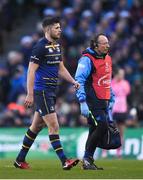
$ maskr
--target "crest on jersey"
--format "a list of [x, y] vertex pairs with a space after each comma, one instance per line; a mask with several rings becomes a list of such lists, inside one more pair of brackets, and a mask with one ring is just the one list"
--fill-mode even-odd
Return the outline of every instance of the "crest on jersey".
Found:
[[60, 52], [60, 48], [58, 47], [56, 47], [57, 52]]
[[55, 57], [56, 60], [60, 59], [58, 58], [60, 57]]
[[54, 111], [55, 110], [54, 106], [51, 106], [50, 109], [50, 111]]
[[51, 48], [48, 49], [50, 53], [53, 53], [53, 49]]

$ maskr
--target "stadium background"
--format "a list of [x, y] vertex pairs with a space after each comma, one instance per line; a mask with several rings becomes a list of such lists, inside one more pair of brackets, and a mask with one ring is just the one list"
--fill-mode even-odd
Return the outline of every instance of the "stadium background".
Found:
[[[77, 63], [82, 51], [89, 43], [90, 39], [94, 33], [104, 33], [108, 35], [110, 39], [111, 49], [111, 54], [113, 58], [113, 74], [117, 67], [122, 67], [125, 71], [125, 77], [129, 82], [131, 86], [131, 92], [128, 98], [128, 119], [126, 123], [126, 128], [124, 136], [125, 139], [122, 150], [122, 154], [123, 158], [128, 158], [143, 159], [143, 95], [142, 97], [143, 88], [142, 84], [143, 78], [143, 58], [142, 54], [143, 48], [143, 1], [137, 0], [75, 0], [72, 1], [68, 0], [18, 0], [1, 0], [0, 3], [0, 158], [15, 158], [21, 142], [26, 127], [30, 124], [34, 110], [24, 108], [23, 103], [26, 94], [26, 74], [30, 55], [33, 46], [42, 35], [41, 26], [41, 21], [43, 17], [50, 15], [59, 15], [62, 19], [62, 26], [63, 32], [61, 40], [63, 47], [63, 52], [64, 62], [70, 73], [74, 76]], [[84, 141], [87, 135], [86, 119], [80, 116], [80, 109], [71, 85], [60, 79], [56, 109], [61, 127], [61, 136], [66, 152], [69, 156], [75, 156], [82, 157], [84, 145]], [[55, 157], [49, 143], [46, 130], [43, 130], [41, 134], [37, 139], [30, 152], [29, 157], [34, 158], [51, 158]], [[111, 151], [107, 153], [107, 157], [116, 157], [116, 151]], [[97, 150], [96, 158], [103, 158], [101, 150]]]

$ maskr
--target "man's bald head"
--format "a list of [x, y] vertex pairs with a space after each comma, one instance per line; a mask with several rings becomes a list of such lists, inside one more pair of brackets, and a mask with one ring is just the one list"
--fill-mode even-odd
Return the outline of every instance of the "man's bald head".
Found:
[[93, 41], [92, 39], [90, 45], [93, 50], [97, 51], [97, 53], [102, 54], [107, 54], [109, 50], [110, 46], [109, 45], [109, 41], [106, 35], [102, 34], [99, 34], [93, 38]]

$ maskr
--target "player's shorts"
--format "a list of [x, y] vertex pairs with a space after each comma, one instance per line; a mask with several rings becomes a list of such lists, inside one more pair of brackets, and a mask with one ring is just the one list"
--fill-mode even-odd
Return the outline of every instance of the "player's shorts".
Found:
[[125, 122], [127, 119], [127, 113], [114, 113], [113, 115], [113, 119], [118, 123], [125, 123]]
[[40, 91], [34, 90], [34, 96], [35, 110], [40, 113], [41, 116], [44, 116], [48, 114], [56, 112], [55, 111], [55, 109], [56, 97], [51, 95], [47, 92], [43, 90], [44, 91]]

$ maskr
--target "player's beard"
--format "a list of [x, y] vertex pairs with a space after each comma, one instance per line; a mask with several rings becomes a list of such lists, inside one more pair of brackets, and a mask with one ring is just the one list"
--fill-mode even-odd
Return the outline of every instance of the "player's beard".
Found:
[[59, 39], [60, 39], [60, 35], [58, 36], [55, 35], [51, 33], [51, 38], [55, 41]]

